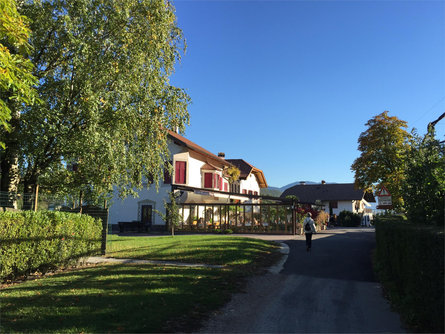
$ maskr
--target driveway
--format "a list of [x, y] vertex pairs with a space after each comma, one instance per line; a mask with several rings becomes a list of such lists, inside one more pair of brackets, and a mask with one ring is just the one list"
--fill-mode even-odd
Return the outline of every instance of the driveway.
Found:
[[289, 247], [289, 255], [279, 274], [268, 274], [252, 278], [244, 293], [236, 294], [224, 308], [214, 313], [200, 331], [206, 333], [321, 333], [351, 333], [404, 332], [398, 314], [392, 312], [387, 301], [383, 296], [381, 286], [375, 279], [372, 268], [371, 253], [375, 245], [374, 228], [360, 228], [342, 229], [338, 228], [320, 232], [314, 238], [311, 253], [306, 252], [304, 236], [254, 236], [271, 240], [272, 239], [286, 243]]

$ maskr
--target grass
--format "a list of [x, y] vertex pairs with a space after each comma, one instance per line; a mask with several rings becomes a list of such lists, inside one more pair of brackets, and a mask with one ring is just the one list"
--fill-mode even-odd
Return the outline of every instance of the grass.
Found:
[[[42, 278], [2, 288], [0, 292], [1, 304], [0, 332], [53, 333], [93, 333], [164, 332], [189, 331], [196, 330], [201, 320], [208, 314], [228, 301], [232, 292], [240, 290], [247, 275], [257, 272], [259, 268], [272, 263], [277, 258], [276, 245], [264, 241], [232, 237], [206, 236], [174, 236], [176, 237], [116, 238], [112, 241], [113, 256], [117, 256], [148, 259], [179, 260], [193, 263], [211, 259], [210, 264], [223, 264], [228, 266], [223, 269], [171, 267], [153, 265], [101, 265], [66, 271]], [[212, 246], [215, 257], [210, 256]], [[184, 249], [178, 243], [184, 243]]]
[[271, 244], [263, 240], [237, 237], [224, 235], [178, 235], [174, 237], [169, 236], [159, 237], [122, 237], [113, 235], [107, 247], [107, 257], [170, 261], [175, 261], [187, 263], [200, 263], [220, 265], [244, 265], [249, 264], [262, 255], [271, 251]]

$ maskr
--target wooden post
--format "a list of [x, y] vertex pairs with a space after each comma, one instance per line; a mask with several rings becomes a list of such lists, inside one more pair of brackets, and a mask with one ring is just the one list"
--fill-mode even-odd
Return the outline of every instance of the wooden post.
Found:
[[34, 211], [36, 212], [38, 208], [38, 198], [39, 190], [39, 186], [38, 184], [36, 185], [35, 196]]

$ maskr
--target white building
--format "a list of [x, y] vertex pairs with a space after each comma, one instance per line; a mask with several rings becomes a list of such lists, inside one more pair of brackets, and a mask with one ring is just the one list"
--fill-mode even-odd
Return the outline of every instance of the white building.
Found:
[[[164, 202], [168, 200], [168, 194], [173, 190], [180, 192], [179, 203], [229, 203], [235, 201], [243, 202], [250, 201], [259, 201], [259, 189], [267, 186], [263, 172], [242, 160], [242, 169], [238, 167], [241, 171], [240, 180], [231, 185], [229, 183], [226, 170], [236, 164], [224, 159], [224, 155], [217, 156], [175, 132], [168, 131], [168, 141], [173, 169], [172, 175], [165, 171], [164, 180], [160, 182], [158, 192], [154, 185], [145, 184], [138, 197], [128, 197], [122, 200], [116, 195], [109, 210], [109, 223], [114, 224], [121, 222], [139, 222], [153, 230], [164, 230], [166, 225], [157, 211], [165, 214]], [[184, 209], [184, 219], [187, 219], [188, 209]]]

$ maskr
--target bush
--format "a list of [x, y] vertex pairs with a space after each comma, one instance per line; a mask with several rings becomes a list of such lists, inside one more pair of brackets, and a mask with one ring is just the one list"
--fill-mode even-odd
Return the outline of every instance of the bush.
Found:
[[361, 216], [358, 214], [353, 213], [349, 211], [343, 210], [345, 211], [340, 212], [339, 217], [338, 215], [337, 223], [339, 226], [348, 227], [355, 227], [360, 226], [361, 220]]
[[19, 212], [0, 212], [0, 280], [11, 279], [37, 271], [44, 273], [49, 270], [73, 263], [79, 259], [100, 252], [102, 225], [101, 221], [90, 216], [70, 213], [45, 211], [34, 212], [30, 211], [23, 211]]
[[442, 229], [420, 225], [411, 224], [398, 217], [391, 219], [376, 218], [376, 241], [377, 245], [375, 256], [376, 271], [393, 304], [400, 312], [406, 323], [416, 331], [425, 332], [444, 332], [444, 234]]
[[233, 234], [233, 230], [231, 229], [226, 229], [222, 232], [225, 234]]

